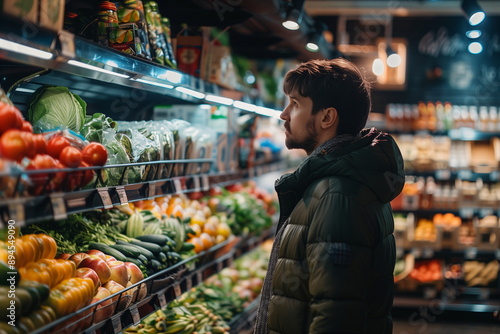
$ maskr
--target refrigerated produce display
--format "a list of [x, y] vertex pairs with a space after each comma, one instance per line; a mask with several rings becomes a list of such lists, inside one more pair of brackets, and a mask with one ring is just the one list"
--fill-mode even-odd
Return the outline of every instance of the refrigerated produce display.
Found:
[[[283, 75], [302, 60], [346, 56], [365, 70], [373, 85], [372, 114], [368, 123], [392, 134], [404, 157], [406, 180], [402, 193], [391, 203], [394, 213], [396, 251], [394, 311], [409, 311], [412, 324], [449, 314], [465, 316], [481, 314], [480, 321], [490, 320], [500, 304], [500, 177], [500, 103], [498, 96], [498, 5], [491, 3], [489, 20], [482, 26], [485, 51], [471, 61], [462, 20], [455, 12], [443, 17], [426, 11], [433, 18], [399, 17], [392, 5], [382, 4], [391, 16], [390, 24], [376, 16], [370, 21], [360, 18], [377, 10], [365, 1], [356, 8], [332, 7], [319, 1], [305, 1], [302, 28], [290, 32], [280, 24], [291, 1], [176, 1], [77, 1], [46, 0], [21, 2], [0, 1], [0, 303], [0, 333], [251, 333], [277, 222], [278, 203], [272, 185], [277, 176], [296, 167], [306, 156], [285, 150], [281, 111], [287, 101], [280, 88]], [[392, 39], [391, 47], [404, 57], [400, 67], [376, 68], [376, 61], [386, 61], [386, 43]], [[318, 52], [305, 47], [314, 33], [320, 36]], [[402, 2], [411, 11], [425, 9]], [[450, 40], [456, 44], [441, 47], [438, 43]]]

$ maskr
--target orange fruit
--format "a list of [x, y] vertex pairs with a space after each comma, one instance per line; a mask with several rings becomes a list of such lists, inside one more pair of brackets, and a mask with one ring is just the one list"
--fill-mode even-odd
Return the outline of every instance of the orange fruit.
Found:
[[167, 209], [166, 212], [167, 216], [183, 218], [184, 216], [184, 209], [181, 205], [177, 204], [170, 204]]
[[194, 249], [195, 253], [199, 253], [204, 250], [204, 244], [201, 240], [200, 238], [196, 237], [189, 239], [188, 242], [193, 244], [195, 246]]
[[202, 232], [201, 227], [198, 225], [194, 225], [192, 224], [188, 226], [194, 231], [194, 235], [190, 233], [188, 233], [188, 237], [199, 237]]
[[212, 236], [207, 233], [203, 232], [199, 237], [199, 238], [202, 242], [204, 246], [204, 249], [208, 249], [214, 246], [215, 244], [215, 240]]
[[212, 236], [215, 237], [217, 234], [218, 225], [219, 225], [216, 221], [212, 220], [209, 219], [204, 225], [203, 228], [203, 232], [207, 233]]
[[232, 234], [231, 229], [229, 225], [225, 222], [221, 222], [218, 224], [217, 231], [217, 235], [221, 235], [222, 236], [226, 239]]

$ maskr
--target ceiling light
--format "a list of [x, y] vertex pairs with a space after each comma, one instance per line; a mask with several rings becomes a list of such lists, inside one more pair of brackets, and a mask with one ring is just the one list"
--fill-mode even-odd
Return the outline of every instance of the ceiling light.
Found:
[[52, 59], [54, 55], [52, 53], [41, 50], [23, 45], [18, 43], [3, 39], [0, 38], [0, 49], [5, 49], [3, 50], [11, 51], [29, 56], [33, 56], [39, 58], [47, 60]]
[[92, 65], [84, 63], [79, 61], [73, 60], [68, 60], [68, 64], [72, 65], [91, 70], [104, 73], [109, 74], [116, 76], [125, 78], [129, 78], [131, 76], [119, 73], [118, 73], [108, 70]]
[[484, 20], [486, 15], [478, 3], [477, 0], [463, 0], [461, 6], [461, 7], [468, 19], [470, 25], [475, 26], [479, 24]]
[[286, 13], [286, 17], [282, 24], [286, 29], [293, 30], [297, 30], [299, 29], [303, 14], [303, 8], [304, 0], [298, 0], [288, 3], [288, 7]]
[[475, 39], [480, 37], [482, 34], [481, 30], [470, 30], [466, 32], [466, 36], [471, 39]]
[[201, 99], [205, 98], [205, 94], [188, 88], [182, 87], [176, 87], [175, 89], [180, 92], [185, 94], [196, 98]]
[[382, 60], [378, 58], [375, 58], [372, 65], [372, 72], [377, 76], [379, 76], [383, 74], [384, 72], [384, 65]]
[[388, 66], [393, 68], [398, 67], [401, 63], [401, 59], [400, 55], [395, 52], [389, 45], [386, 49], [387, 59], [386, 61]]
[[481, 43], [477, 42], [471, 42], [468, 47], [468, 51], [472, 54], [478, 54], [482, 52], [483, 51], [483, 47]]

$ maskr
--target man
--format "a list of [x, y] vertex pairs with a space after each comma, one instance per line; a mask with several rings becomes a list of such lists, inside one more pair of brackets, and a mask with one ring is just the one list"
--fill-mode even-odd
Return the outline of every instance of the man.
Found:
[[287, 73], [284, 80], [284, 91], [290, 101], [280, 116], [284, 121], [287, 149], [304, 149], [308, 156], [295, 172], [281, 176], [275, 185], [280, 205], [280, 218], [262, 294], [254, 332], [291, 334], [298, 333], [392, 333], [391, 309], [393, 300], [393, 274], [395, 259], [394, 223], [390, 203], [401, 191], [404, 183], [403, 160], [397, 145], [388, 134], [371, 129], [364, 129], [371, 107], [369, 86], [358, 69], [349, 61], [340, 58], [332, 60], [312, 60]]

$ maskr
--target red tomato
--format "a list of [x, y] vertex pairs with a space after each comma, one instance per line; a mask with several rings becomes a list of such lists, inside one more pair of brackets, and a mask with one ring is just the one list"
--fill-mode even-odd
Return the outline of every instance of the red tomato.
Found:
[[6, 103], [0, 101], [0, 120], [1, 118], [0, 127], [0, 135], [9, 129], [16, 128], [17, 117], [13, 106]]
[[30, 158], [33, 158], [36, 154], [36, 148], [33, 139], [33, 134], [25, 131], [21, 130], [21, 135], [25, 142], [26, 146], [26, 156]]
[[46, 153], [47, 151], [47, 143], [45, 138], [43, 134], [33, 134], [32, 138], [34, 143], [36, 153], [39, 154]]
[[23, 120], [22, 123], [21, 131], [23, 131], [33, 133], [33, 129], [31, 123], [29, 121]]
[[66, 138], [58, 135], [53, 137], [48, 141], [47, 146], [47, 153], [53, 157], [58, 158], [62, 150], [66, 147], [71, 145], [69, 139]]
[[83, 160], [87, 163], [92, 166], [104, 166], [107, 160], [108, 154], [107, 150], [101, 143], [93, 142], [84, 147], [82, 151]]
[[[81, 179], [80, 186], [83, 187], [90, 183], [93, 180], [94, 176], [94, 170], [89, 169], [87, 170], [83, 170], [82, 173], [83, 174]], [[89, 164], [83, 161], [82, 161], [80, 165], [80, 167], [91, 167]]]
[[[58, 171], [51, 175], [50, 189], [53, 191], [63, 190], [63, 185], [68, 182], [68, 172]], [[69, 168], [57, 159], [54, 159], [55, 163], [55, 169], [62, 169]]]
[[65, 165], [71, 168], [75, 168], [79, 166], [82, 161], [82, 152], [78, 149], [76, 147], [70, 146], [66, 146], [61, 151], [59, 156], [59, 160]]
[[21, 131], [16, 129], [10, 129], [3, 133], [0, 139], [0, 149], [3, 156], [9, 159], [20, 162], [26, 155], [28, 148], [24, 139]]
[[[30, 162], [26, 169], [30, 170], [56, 169], [57, 160], [46, 154], [37, 154]], [[49, 181], [49, 173], [38, 173], [36, 174], [30, 174], [30, 178], [36, 187], [35, 194], [40, 194], [45, 187]]]

